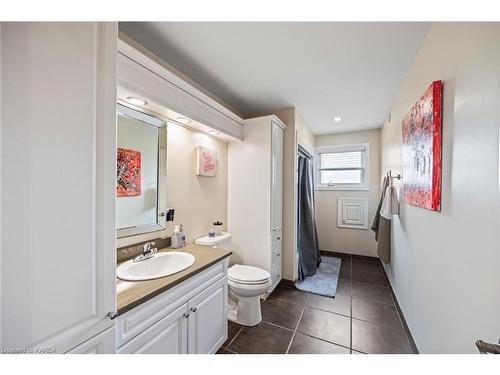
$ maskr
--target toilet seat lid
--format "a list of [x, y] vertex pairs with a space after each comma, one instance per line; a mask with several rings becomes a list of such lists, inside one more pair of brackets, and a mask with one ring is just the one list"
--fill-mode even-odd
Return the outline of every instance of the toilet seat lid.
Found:
[[262, 269], [256, 267], [243, 265], [234, 265], [228, 269], [228, 279], [237, 283], [246, 284], [255, 284], [264, 283], [268, 281], [270, 277], [270, 273]]

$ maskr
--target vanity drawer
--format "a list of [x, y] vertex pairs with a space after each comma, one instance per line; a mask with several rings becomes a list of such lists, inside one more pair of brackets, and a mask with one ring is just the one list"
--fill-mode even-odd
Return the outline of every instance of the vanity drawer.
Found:
[[281, 281], [282, 277], [282, 263], [280, 262], [274, 266], [271, 271], [271, 282], [272, 284], [270, 289], [269, 290], [270, 293], [278, 284]]
[[279, 242], [273, 245], [272, 250], [272, 266], [274, 267], [279, 262], [281, 262], [282, 256], [282, 245], [280, 240]]
[[222, 261], [195, 275], [159, 295], [123, 314], [118, 316], [117, 321], [117, 347], [121, 346], [163, 318], [193, 297], [227, 275], [228, 257]]
[[273, 248], [277, 245], [282, 243], [282, 232], [280, 231], [276, 233], [273, 233], [271, 237], [272, 242], [272, 246]]

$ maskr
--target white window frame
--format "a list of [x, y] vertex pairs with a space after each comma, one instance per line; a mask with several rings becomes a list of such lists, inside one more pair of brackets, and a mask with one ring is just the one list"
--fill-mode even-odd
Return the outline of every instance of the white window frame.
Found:
[[[370, 143], [356, 143], [354, 144], [343, 144], [337, 145], [316, 147], [315, 152], [315, 190], [327, 190], [350, 191], [370, 191]], [[320, 174], [321, 158], [321, 154], [325, 153], [346, 152], [362, 151], [364, 149], [365, 151], [365, 156], [363, 159], [363, 165], [362, 182], [359, 184], [321, 184]]]

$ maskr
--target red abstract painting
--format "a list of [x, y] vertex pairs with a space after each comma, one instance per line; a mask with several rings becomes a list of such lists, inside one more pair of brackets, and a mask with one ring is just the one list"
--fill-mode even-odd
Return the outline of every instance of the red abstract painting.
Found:
[[141, 152], [129, 149], [117, 148], [117, 197], [136, 196], [141, 195]]
[[420, 207], [435, 211], [440, 211], [441, 207], [442, 135], [442, 81], [434, 81], [402, 120], [402, 153], [403, 175], [403, 202]]

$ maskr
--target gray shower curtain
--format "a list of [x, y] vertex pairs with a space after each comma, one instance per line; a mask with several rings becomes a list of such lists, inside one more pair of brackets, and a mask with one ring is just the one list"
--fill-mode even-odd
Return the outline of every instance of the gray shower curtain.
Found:
[[314, 275], [321, 262], [315, 218], [314, 192], [313, 177], [313, 166], [311, 158], [299, 154], [298, 165], [298, 245], [299, 265], [298, 276], [300, 281], [307, 277]]

